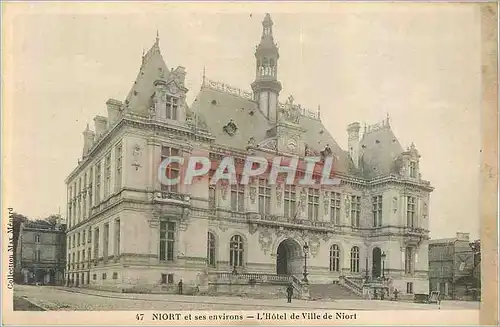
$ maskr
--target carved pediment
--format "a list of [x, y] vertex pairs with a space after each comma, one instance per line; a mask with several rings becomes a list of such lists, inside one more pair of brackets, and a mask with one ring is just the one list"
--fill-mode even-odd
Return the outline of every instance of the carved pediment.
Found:
[[260, 149], [265, 149], [275, 151], [277, 151], [277, 140], [275, 139], [267, 139], [259, 143], [257, 147]]

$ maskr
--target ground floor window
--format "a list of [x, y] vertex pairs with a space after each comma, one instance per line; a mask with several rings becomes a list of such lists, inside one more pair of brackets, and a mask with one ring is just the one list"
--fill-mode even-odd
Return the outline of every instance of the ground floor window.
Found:
[[409, 294], [413, 294], [413, 282], [407, 282], [407, 289], [406, 293]]
[[161, 274], [161, 284], [173, 284], [173, 274]]

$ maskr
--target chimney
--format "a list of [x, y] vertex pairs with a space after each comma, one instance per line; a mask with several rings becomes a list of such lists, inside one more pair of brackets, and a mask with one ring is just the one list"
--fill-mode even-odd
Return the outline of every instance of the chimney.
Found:
[[84, 144], [82, 157], [84, 158], [86, 157], [94, 142], [95, 136], [95, 132], [89, 129], [89, 125], [87, 124], [86, 128], [83, 133], [84, 140]]
[[467, 233], [457, 232], [456, 235], [457, 240], [460, 241], [467, 241], [468, 243], [469, 239], [470, 233]]
[[358, 122], [354, 122], [350, 124], [349, 124], [347, 128], [348, 136], [348, 152], [356, 168], [359, 168], [359, 143], [360, 135], [359, 137], [360, 123]]
[[118, 120], [118, 118], [120, 111], [120, 107], [122, 106], [122, 102], [119, 101], [114, 99], [108, 99], [106, 103], [109, 122], [109, 126], [107, 127], [111, 128]]
[[100, 116], [95, 116], [94, 120], [95, 126], [95, 130], [96, 138], [98, 138], [103, 134], [106, 132], [107, 128], [108, 119], [106, 117]]

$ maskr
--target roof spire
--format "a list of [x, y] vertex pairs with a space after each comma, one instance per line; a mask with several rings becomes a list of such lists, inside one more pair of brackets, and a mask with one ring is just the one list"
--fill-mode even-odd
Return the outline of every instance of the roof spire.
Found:
[[321, 108], [319, 104], [318, 105], [317, 116], [320, 121], [321, 119]]
[[159, 40], [159, 31], [157, 28], [156, 33], [156, 41], [158, 44]]
[[205, 85], [206, 77], [206, 72], [205, 67], [204, 65], [203, 70], [202, 83], [202, 87], [206, 86]]

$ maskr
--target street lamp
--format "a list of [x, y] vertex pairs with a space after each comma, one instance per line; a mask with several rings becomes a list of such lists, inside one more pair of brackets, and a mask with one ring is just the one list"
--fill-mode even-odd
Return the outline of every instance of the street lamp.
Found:
[[385, 280], [385, 260], [386, 256], [385, 252], [382, 252], [381, 256], [382, 262], [382, 279]]
[[304, 270], [303, 274], [304, 278], [303, 277], [303, 282], [308, 283], [307, 274], [308, 276], [307, 269], [307, 255], [309, 251], [309, 247], [307, 243], [306, 242], [303, 246], [304, 258]]

